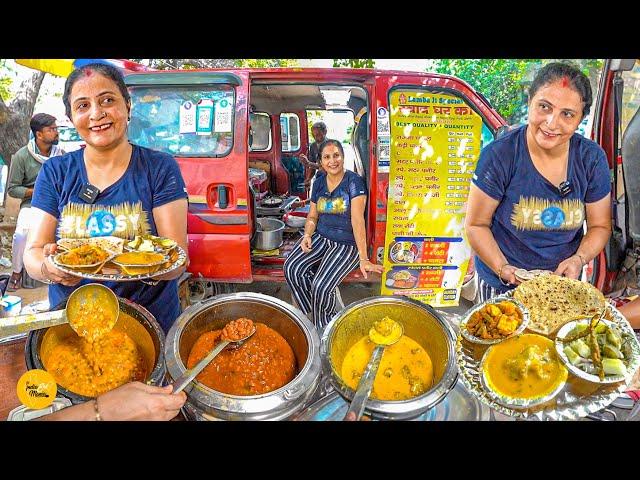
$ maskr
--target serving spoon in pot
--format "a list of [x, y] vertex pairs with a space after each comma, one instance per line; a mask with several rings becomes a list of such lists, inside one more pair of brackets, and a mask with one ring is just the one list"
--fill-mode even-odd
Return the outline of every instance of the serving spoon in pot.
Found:
[[359, 420], [365, 408], [366, 402], [369, 398], [380, 362], [386, 347], [397, 343], [404, 333], [402, 325], [385, 316], [382, 320], [376, 321], [369, 331], [369, 338], [376, 346], [372, 353], [364, 372], [358, 384], [356, 391], [345, 416], [343, 420]]
[[244, 318], [240, 318], [230, 322], [222, 329], [221, 340], [216, 347], [193, 367], [187, 370], [177, 378], [173, 384], [173, 395], [181, 392], [204, 368], [208, 366], [219, 353], [226, 348], [230, 350], [238, 348], [256, 332], [256, 327], [253, 321]]
[[91, 283], [82, 286], [73, 291], [67, 300], [65, 309], [11, 317], [0, 320], [0, 338], [4, 338], [9, 336], [68, 323], [77, 334], [82, 337], [88, 337], [92, 340], [111, 330], [117, 321], [120, 309], [118, 299], [114, 292], [106, 286], [96, 283]]

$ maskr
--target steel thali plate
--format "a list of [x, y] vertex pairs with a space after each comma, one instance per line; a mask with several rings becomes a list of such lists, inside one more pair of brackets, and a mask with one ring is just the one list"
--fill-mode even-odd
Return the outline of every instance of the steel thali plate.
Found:
[[481, 359], [489, 346], [470, 343], [458, 332], [456, 343], [456, 360], [459, 368], [461, 381], [472, 394], [487, 406], [507, 416], [523, 419], [550, 420], [573, 420], [581, 418], [598, 411], [608, 406], [626, 390], [640, 364], [640, 346], [632, 328], [622, 314], [613, 305], [607, 304], [608, 311], [606, 316], [620, 328], [624, 336], [634, 343], [633, 349], [634, 355], [631, 359], [628, 366], [628, 374], [625, 380], [614, 384], [595, 384], [569, 374], [567, 381], [561, 391], [554, 397], [546, 403], [529, 408], [521, 409], [510, 408], [498, 403], [483, 384], [482, 379]]
[[58, 263], [54, 262], [57, 268], [64, 272], [74, 276], [86, 279], [100, 281], [108, 281], [123, 282], [144, 280], [159, 276], [170, 272], [178, 268], [184, 264], [187, 258], [186, 253], [180, 246], [176, 246], [170, 254], [170, 260], [163, 265], [160, 269], [152, 273], [148, 273], [131, 275], [123, 273], [117, 266], [109, 262], [101, 269], [106, 273], [88, 273], [72, 269]]

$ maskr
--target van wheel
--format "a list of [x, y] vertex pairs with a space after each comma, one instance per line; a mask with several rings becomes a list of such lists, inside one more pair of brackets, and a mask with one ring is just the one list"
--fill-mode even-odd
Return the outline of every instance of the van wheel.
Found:
[[216, 295], [232, 293], [237, 291], [236, 285], [231, 283], [214, 282], [204, 279], [193, 278], [188, 280], [188, 289], [186, 295], [186, 304], [191, 305], [208, 299]]

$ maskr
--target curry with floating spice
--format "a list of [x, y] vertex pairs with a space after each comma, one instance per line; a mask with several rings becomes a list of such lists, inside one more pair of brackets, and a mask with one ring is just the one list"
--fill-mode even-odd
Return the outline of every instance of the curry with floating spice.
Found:
[[483, 367], [483, 371], [489, 388], [498, 394], [506, 397], [520, 399], [533, 399], [547, 396], [566, 381], [568, 372], [561, 363], [556, 353], [553, 341], [540, 335], [534, 334], [526, 334], [510, 338], [491, 347], [487, 354]]
[[[375, 399], [396, 401], [409, 399], [421, 395], [430, 389], [433, 383], [433, 365], [430, 357], [423, 347], [411, 338], [403, 335], [395, 344], [385, 347], [376, 376], [370, 396]], [[349, 348], [343, 362], [341, 372], [343, 381], [355, 391], [376, 345], [371, 341], [369, 336], [365, 336]]]
[[[117, 330], [112, 330], [91, 342], [84, 338], [72, 335], [53, 348], [47, 358], [43, 360], [47, 371], [52, 374], [59, 385], [74, 393], [90, 397], [95, 397], [131, 381], [144, 381], [147, 375], [146, 365], [135, 342], [124, 332]], [[121, 312], [120, 316], [127, 315]]]
[[[226, 349], [217, 355], [214, 359], [195, 379], [210, 388], [227, 394], [244, 396], [264, 394], [277, 389], [287, 384], [296, 376], [296, 358], [291, 347], [279, 333], [262, 323], [255, 322], [256, 332], [236, 349]], [[214, 330], [202, 334], [195, 342], [189, 354], [187, 368], [192, 368], [212, 350], [220, 340], [222, 330]]]

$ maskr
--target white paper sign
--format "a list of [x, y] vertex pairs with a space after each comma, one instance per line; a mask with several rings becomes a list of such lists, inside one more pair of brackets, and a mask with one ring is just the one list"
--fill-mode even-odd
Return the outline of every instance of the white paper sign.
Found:
[[196, 109], [194, 104], [190, 101], [186, 101], [180, 106], [179, 115], [179, 133], [196, 133]]
[[232, 132], [232, 107], [231, 102], [223, 98], [217, 102], [215, 106], [214, 132]]

